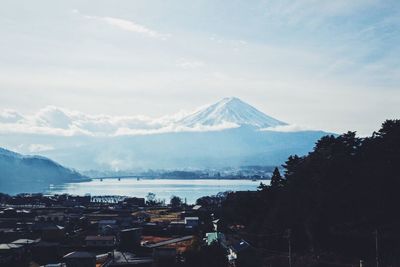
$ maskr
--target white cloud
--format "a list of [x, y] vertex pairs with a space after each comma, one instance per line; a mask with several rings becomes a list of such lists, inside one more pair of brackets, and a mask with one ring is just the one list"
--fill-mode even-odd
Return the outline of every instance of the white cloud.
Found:
[[[14, 118], [9, 120], [0, 120], [0, 134], [18, 133], [60, 136], [97, 136], [108, 137], [128, 135], [137, 135], [158, 134], [172, 132], [191, 132], [216, 131], [238, 127], [238, 125], [231, 123], [224, 123], [213, 126], [196, 125], [192, 127], [183, 126], [175, 123], [192, 112], [182, 111], [172, 115], [168, 115], [158, 118], [152, 118], [140, 115], [130, 116], [89, 115], [81, 112], [68, 110], [63, 108], [52, 106], [48, 106], [31, 115], [19, 115], [18, 119], [13, 119], [17, 116], [9, 110], [5, 110], [1, 114], [8, 114], [5, 118], [9, 117]], [[32, 152], [36, 152], [42, 149], [48, 149], [50, 148], [42, 145], [34, 145], [28, 149]]]
[[55, 148], [51, 145], [43, 144], [31, 144], [28, 149], [29, 149], [29, 152], [34, 153], [46, 151], [52, 150]]
[[17, 111], [10, 109], [4, 109], [0, 114], [0, 123], [15, 123], [22, 119], [23, 118], [21, 114], [20, 115]]
[[86, 135], [93, 136], [94, 134], [88, 131], [73, 126], [68, 129], [53, 128], [51, 127], [34, 125], [31, 121], [20, 123], [0, 123], [0, 134], [14, 134], [18, 133], [29, 134], [48, 135], [61, 136], [71, 136]]
[[115, 136], [134, 135], [139, 135], [158, 134], [176, 132], [200, 132], [219, 131], [239, 127], [239, 125], [233, 123], [225, 122], [217, 125], [207, 126], [198, 124], [192, 127], [189, 127], [181, 125], [173, 125], [173, 124], [157, 129], [148, 129], [146, 130], [142, 129], [138, 129], [120, 128], [116, 131]]
[[309, 127], [302, 126], [293, 124], [289, 124], [287, 125], [280, 125], [273, 127], [271, 127], [260, 129], [260, 131], [267, 131], [284, 132], [290, 132], [309, 131], [316, 131], [317, 129]]
[[112, 17], [104, 16], [106, 17], [94, 16], [84, 15], [85, 18], [95, 20], [102, 21], [108, 24], [123, 30], [137, 33], [148, 37], [160, 39], [165, 40], [169, 38], [171, 34], [166, 34], [160, 33], [145, 26], [130, 20]]
[[46, 126], [54, 128], [66, 129], [70, 128], [70, 127], [72, 123], [72, 118], [71, 114], [68, 114], [68, 112], [60, 108], [53, 106], [47, 106], [34, 115], [34, 119], [35, 119], [37, 124], [42, 126]]
[[203, 61], [195, 60], [188, 60], [183, 58], [179, 60], [178, 60], [176, 64], [178, 66], [184, 69], [194, 69], [199, 68], [205, 66], [205, 63]]

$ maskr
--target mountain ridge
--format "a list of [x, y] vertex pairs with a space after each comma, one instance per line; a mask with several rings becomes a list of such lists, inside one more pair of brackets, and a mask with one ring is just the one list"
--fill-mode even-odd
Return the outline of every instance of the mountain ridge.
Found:
[[67, 182], [75, 182], [87, 180], [87, 178], [76, 171], [65, 167], [58, 163], [46, 157], [33, 155], [23, 155], [0, 147], [0, 187], [3, 192], [11, 193], [30, 192], [42, 192], [48, 188], [50, 184], [61, 184]]

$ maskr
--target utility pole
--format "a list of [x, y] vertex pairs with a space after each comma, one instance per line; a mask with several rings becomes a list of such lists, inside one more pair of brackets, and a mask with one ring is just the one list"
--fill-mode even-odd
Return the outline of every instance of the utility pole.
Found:
[[376, 267], [379, 267], [379, 257], [378, 242], [378, 229], [376, 229], [374, 233], [375, 233], [375, 242], [376, 258]]
[[292, 267], [292, 258], [291, 253], [292, 255], [291, 248], [291, 229], [288, 229], [287, 233], [288, 243], [288, 255], [289, 267]]

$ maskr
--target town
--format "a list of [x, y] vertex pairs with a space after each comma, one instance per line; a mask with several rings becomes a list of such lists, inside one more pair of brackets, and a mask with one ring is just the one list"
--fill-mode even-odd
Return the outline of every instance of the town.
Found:
[[[186, 205], [180, 197], [173, 196], [168, 206], [154, 199], [154, 194], [150, 193], [147, 198], [112, 196], [89, 196], [22, 194], [15, 196], [0, 194], [0, 266], [19, 266], [72, 267], [129, 266], [191, 266], [189, 258], [193, 258], [193, 251], [201, 247], [212, 247], [218, 244], [217, 253], [222, 253], [222, 261], [235, 266], [235, 262], [243, 251], [250, 249], [250, 245], [241, 238], [226, 235], [218, 229], [220, 219], [214, 216], [212, 206], [204, 207], [200, 205]], [[211, 260], [212, 254], [208, 253], [207, 257]]]

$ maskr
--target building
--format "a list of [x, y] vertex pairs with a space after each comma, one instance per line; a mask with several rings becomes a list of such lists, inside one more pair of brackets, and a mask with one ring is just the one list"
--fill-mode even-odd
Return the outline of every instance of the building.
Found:
[[141, 239], [142, 233], [142, 228], [132, 228], [128, 229], [125, 229], [120, 232], [120, 247], [125, 250], [131, 250], [140, 246]]
[[221, 219], [217, 219], [212, 221], [213, 225], [214, 231], [218, 231], [218, 227], [220, 220]]
[[111, 248], [115, 246], [116, 242], [115, 236], [109, 235], [111, 236], [87, 236], [85, 239], [85, 245], [88, 247], [99, 247], [103, 248], [107, 247]]
[[44, 222], [48, 222], [61, 223], [65, 221], [65, 213], [61, 212], [57, 212], [55, 213], [51, 213], [43, 215], [39, 215], [36, 217], [36, 221]]
[[39, 240], [23, 239], [20, 239], [13, 241], [12, 244], [17, 244], [27, 246], [31, 246], [38, 243], [39, 241]]
[[114, 232], [118, 230], [118, 227], [117, 220], [101, 220], [99, 221], [98, 222], [98, 229], [99, 233], [109, 234]]
[[63, 262], [67, 263], [66, 264], [66, 267], [96, 267], [96, 255], [93, 253], [81, 251], [75, 251], [65, 255], [63, 258]]
[[205, 240], [208, 246], [216, 242], [223, 246], [224, 247], [226, 247], [226, 239], [224, 234], [220, 232], [209, 232], [211, 233], [206, 233], [206, 237]]
[[17, 244], [7, 243], [3, 243], [5, 244], [0, 244], [0, 266], [18, 266], [18, 264], [22, 263], [24, 259], [25, 250], [23, 245]]
[[36, 262], [46, 263], [53, 262], [58, 262], [59, 258], [62, 257], [63, 253], [59, 242], [50, 242], [41, 240], [41, 241], [36, 244], [32, 246], [31, 251], [32, 249], [32, 259]]
[[239, 254], [240, 254], [244, 251], [250, 248], [250, 244], [248, 243], [244, 240], [240, 240], [240, 241], [236, 243], [229, 247], [229, 252], [228, 259], [231, 260], [235, 260], [237, 259]]
[[145, 205], [145, 200], [144, 198], [130, 197], [129, 198], [125, 198], [123, 201], [123, 203], [125, 203], [129, 205], [141, 207], [144, 207]]
[[176, 262], [176, 249], [174, 248], [160, 247], [158, 247], [153, 249], [153, 257], [155, 265], [159, 267], [166, 266], [174, 266], [174, 265]]
[[124, 266], [125, 267], [156, 267], [156, 266], [152, 257], [144, 256], [146, 257], [139, 257], [136, 255], [132, 253], [126, 252], [115, 251], [112, 255], [112, 260], [107, 267], [109, 266], [112, 267], [116, 266], [120, 267]]
[[198, 227], [199, 223], [199, 217], [185, 217], [184, 221], [186, 226], [188, 227], [192, 227], [193, 228]]
[[42, 225], [44, 226], [40, 227], [41, 235], [42, 240], [49, 241], [60, 241], [64, 239], [65, 237], [65, 231], [64, 227], [57, 225], [50, 224], [48, 225]]

